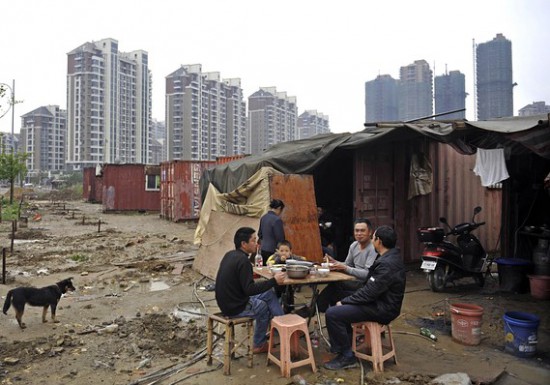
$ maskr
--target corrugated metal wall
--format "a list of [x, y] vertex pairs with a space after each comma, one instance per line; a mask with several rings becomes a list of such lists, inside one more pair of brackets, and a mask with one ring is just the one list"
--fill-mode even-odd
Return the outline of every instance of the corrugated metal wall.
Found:
[[161, 163], [161, 177], [160, 208], [162, 218], [176, 222], [183, 220], [197, 219], [200, 215], [201, 203], [201, 199], [199, 183], [202, 172], [216, 163], [212, 161], [184, 161], [176, 160]]
[[476, 217], [476, 221], [486, 221], [485, 225], [475, 231], [487, 251], [492, 251], [499, 247], [499, 236], [501, 228], [502, 200], [502, 189], [490, 189], [482, 186], [479, 177], [474, 174], [476, 155], [461, 155], [448, 145], [433, 143], [437, 161], [434, 176], [436, 191], [439, 196], [436, 206], [437, 216], [445, 216], [450, 224], [454, 225], [458, 223], [471, 221], [474, 207], [481, 206], [483, 210]]
[[[426, 139], [417, 139], [408, 141], [395, 142], [374, 148], [363, 148], [357, 151], [356, 159], [355, 218], [363, 214], [357, 193], [363, 186], [363, 178], [360, 170], [375, 169], [392, 179], [376, 178], [370, 193], [374, 197], [389, 188], [393, 188], [393, 218], [377, 217], [375, 209], [370, 219], [376, 225], [391, 225], [396, 229], [398, 236], [398, 244], [402, 251], [404, 260], [408, 262], [418, 260], [423, 246], [417, 239], [416, 231], [418, 227], [439, 226], [438, 217], [445, 216], [451, 225], [471, 220], [474, 206], [481, 206], [484, 210], [476, 217], [476, 221], [485, 221], [486, 225], [475, 231], [486, 250], [491, 251], [501, 246], [498, 244], [501, 222], [501, 209], [502, 191], [497, 189], [488, 189], [481, 186], [480, 179], [472, 171], [475, 164], [475, 156], [461, 155], [448, 145], [432, 142]], [[408, 200], [410, 164], [413, 152], [424, 153], [428, 155], [433, 168], [433, 185], [431, 194], [416, 196]], [[391, 167], [386, 167], [371, 156], [366, 158], [365, 153], [373, 153], [382, 151], [393, 159]], [[369, 165], [362, 164], [370, 161]]]

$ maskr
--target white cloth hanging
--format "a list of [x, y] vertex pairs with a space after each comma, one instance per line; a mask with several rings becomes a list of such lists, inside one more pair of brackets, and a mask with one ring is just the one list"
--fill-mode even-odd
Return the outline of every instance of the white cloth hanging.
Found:
[[509, 178], [504, 156], [504, 148], [494, 149], [485, 149], [477, 148], [476, 163], [473, 172], [480, 177], [482, 186], [486, 187], [502, 181]]

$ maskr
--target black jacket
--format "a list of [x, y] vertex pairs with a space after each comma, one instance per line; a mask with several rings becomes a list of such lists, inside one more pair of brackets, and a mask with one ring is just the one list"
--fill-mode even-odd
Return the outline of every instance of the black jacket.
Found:
[[406, 280], [406, 276], [404, 264], [398, 249], [389, 249], [383, 256], [379, 255], [369, 270], [365, 284], [353, 294], [341, 300], [342, 304], [365, 305], [375, 305], [379, 312], [379, 323], [387, 324], [396, 318], [400, 313], [402, 303], [404, 295]]
[[229, 316], [233, 316], [242, 312], [245, 308], [248, 302], [250, 296], [259, 294], [268, 290], [276, 285], [275, 279], [265, 280], [254, 282], [253, 277], [253, 270], [247, 254], [244, 251], [240, 250], [233, 250], [225, 254], [220, 264], [216, 279], [215, 290], [215, 296], [218, 306], [224, 315]]

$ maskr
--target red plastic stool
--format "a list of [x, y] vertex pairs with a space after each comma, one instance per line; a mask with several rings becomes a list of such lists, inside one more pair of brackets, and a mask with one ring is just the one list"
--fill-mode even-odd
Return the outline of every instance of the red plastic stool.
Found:
[[[353, 333], [352, 340], [352, 348], [357, 358], [367, 360], [372, 362], [374, 372], [384, 372], [384, 361], [393, 357], [395, 364], [397, 363], [395, 348], [390, 325], [383, 325], [376, 322], [362, 322], [352, 324]], [[387, 338], [383, 339], [388, 343], [384, 344], [382, 340], [382, 333], [387, 332]], [[358, 344], [357, 339], [363, 335], [364, 341]]]
[[[311, 365], [313, 373], [316, 369], [307, 323], [305, 319], [295, 314], [286, 314], [286, 315], [274, 317], [271, 322], [271, 324], [267, 362], [268, 366], [271, 360], [280, 367], [282, 375], [288, 378], [291, 374], [291, 369], [305, 365]], [[301, 353], [307, 353], [307, 358], [292, 362], [292, 357], [296, 357]], [[278, 332], [280, 343], [279, 347], [275, 347], [274, 338], [275, 330]], [[299, 342], [300, 333], [305, 335], [306, 347], [301, 346]], [[278, 357], [273, 353], [279, 353]]]

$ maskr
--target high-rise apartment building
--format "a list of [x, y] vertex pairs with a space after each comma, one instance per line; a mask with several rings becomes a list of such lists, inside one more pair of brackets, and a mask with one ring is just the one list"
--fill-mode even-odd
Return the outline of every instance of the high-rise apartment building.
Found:
[[260, 87], [260, 89], [248, 97], [248, 124], [250, 135], [250, 153], [255, 154], [260, 153], [277, 143], [291, 141], [297, 139], [297, 108], [296, 97], [292, 96], [287, 96], [286, 92], [277, 92], [275, 87]]
[[159, 164], [164, 161], [168, 159], [167, 155], [166, 146], [166, 127], [164, 121], [160, 121], [160, 122], [153, 118], [151, 132], [152, 139], [151, 148], [151, 152], [152, 156], [151, 161], [152, 164]]
[[426, 116], [431, 116], [433, 113], [433, 88], [432, 71], [425, 60], [418, 60], [411, 64], [400, 68], [400, 77], [398, 89], [398, 119], [402, 121], [407, 121], [417, 119]]
[[376, 79], [365, 83], [365, 122], [389, 122], [398, 120], [398, 81], [389, 75], [378, 75]]
[[67, 165], [74, 170], [106, 163], [151, 163], [151, 135], [150, 131], [152, 118], [151, 108], [152, 84], [151, 73], [148, 66], [148, 52], [139, 50], [126, 53], [119, 51], [117, 41], [113, 39], [106, 39], [96, 42], [86, 43], [68, 53], [67, 98]]
[[519, 110], [519, 116], [531, 116], [545, 114], [549, 114], [550, 112], [550, 105], [545, 105], [547, 104], [543, 101], [538, 101], [525, 106]]
[[318, 112], [315, 110], [306, 110], [299, 116], [297, 121], [298, 135], [298, 139], [303, 139], [314, 136], [319, 134], [330, 133], [329, 124], [329, 118], [328, 116]]
[[61, 109], [58, 105], [49, 105], [40, 107], [21, 116], [20, 143], [21, 151], [28, 153], [28, 158], [26, 164], [27, 168], [30, 173], [49, 171], [61, 171], [65, 170], [65, 147], [66, 125], [66, 111]]
[[477, 103], [477, 119], [482, 120], [501, 117], [506, 117], [513, 116], [513, 89], [514, 85], [512, 75], [512, 48], [511, 41], [508, 40], [500, 33], [491, 41], [479, 44], [476, 48], [476, 81]]
[[[450, 72], [436, 77], [434, 82], [435, 105], [435, 114], [438, 114], [465, 108], [466, 91], [465, 90], [465, 75], [458, 71], [450, 71]], [[465, 119], [465, 110], [459, 112], [438, 116], [438, 119]]]
[[169, 160], [177, 159], [188, 160], [214, 160], [218, 157], [245, 154], [247, 150], [246, 108], [239, 78], [220, 80], [220, 74], [216, 72], [203, 73], [200, 63], [192, 65], [184, 65], [166, 77], [166, 135], [167, 155]]

